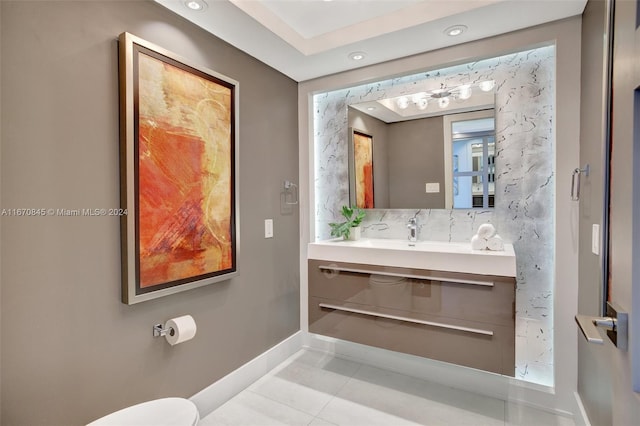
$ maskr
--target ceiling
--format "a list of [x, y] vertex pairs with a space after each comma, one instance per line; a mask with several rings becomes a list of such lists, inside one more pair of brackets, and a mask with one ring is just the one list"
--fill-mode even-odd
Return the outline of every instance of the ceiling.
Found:
[[[297, 81], [303, 81], [331, 74], [496, 35], [581, 14], [586, 4], [586, 0], [323, 0], [207, 0], [203, 11], [193, 11], [185, 5], [189, 0], [154, 0], [172, 11]], [[445, 29], [455, 25], [465, 25], [466, 31], [455, 37], [445, 34]], [[364, 52], [364, 58], [358, 61], [349, 58], [353, 52]]]

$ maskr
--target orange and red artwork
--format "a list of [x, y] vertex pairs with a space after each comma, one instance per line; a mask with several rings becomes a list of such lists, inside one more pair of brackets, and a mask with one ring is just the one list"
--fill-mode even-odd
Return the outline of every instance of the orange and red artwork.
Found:
[[355, 194], [356, 206], [359, 208], [374, 208], [373, 170], [373, 138], [369, 135], [355, 131], [353, 132], [353, 142], [355, 185]]
[[174, 285], [233, 270], [235, 266], [234, 197], [233, 87], [221, 81], [141, 49], [137, 56], [137, 218], [137, 245], [139, 288], [143, 289], [161, 285]]

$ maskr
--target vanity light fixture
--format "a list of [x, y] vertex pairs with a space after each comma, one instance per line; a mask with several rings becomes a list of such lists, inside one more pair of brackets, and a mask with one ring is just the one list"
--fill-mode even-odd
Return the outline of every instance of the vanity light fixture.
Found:
[[366, 57], [366, 53], [361, 51], [357, 51], [359, 52], [353, 52], [348, 54], [349, 59], [356, 61], [360, 61], [364, 59]]
[[419, 92], [412, 95], [411, 96], [411, 101], [416, 104], [418, 104], [426, 95], [427, 94], [423, 92]]
[[471, 86], [469, 85], [461, 85], [463, 86], [459, 86], [459, 98], [463, 100], [466, 100], [470, 98], [472, 94]]
[[495, 85], [495, 81], [493, 80], [486, 80], [488, 81], [483, 81], [478, 84], [479, 87], [482, 91], [487, 92], [493, 89]]
[[397, 106], [401, 109], [406, 109], [409, 105], [409, 99], [405, 96], [401, 96], [403, 97], [398, 98], [397, 102]]
[[[453, 86], [447, 87], [445, 83], [441, 83], [440, 88], [420, 92], [412, 94], [407, 94], [396, 97], [386, 99], [389, 103], [382, 102], [388, 108], [395, 110], [407, 110], [412, 114], [417, 114], [415, 110], [424, 111], [428, 109], [431, 104], [435, 108], [436, 103], [440, 109], [444, 109], [455, 103], [457, 107], [462, 107], [462, 103], [472, 98], [475, 89], [479, 100], [475, 102], [482, 102], [484, 94], [481, 92], [489, 92], [495, 88], [495, 80], [487, 80], [482, 82], [462, 84], [458, 86]], [[408, 115], [404, 111], [401, 115]]]
[[204, 11], [207, 7], [207, 3], [203, 0], [184, 0], [183, 3], [185, 6], [191, 10], [200, 12]]
[[460, 25], [456, 25], [446, 28], [444, 31], [445, 34], [452, 37], [458, 36], [464, 33], [468, 28], [467, 26], [458, 24]]

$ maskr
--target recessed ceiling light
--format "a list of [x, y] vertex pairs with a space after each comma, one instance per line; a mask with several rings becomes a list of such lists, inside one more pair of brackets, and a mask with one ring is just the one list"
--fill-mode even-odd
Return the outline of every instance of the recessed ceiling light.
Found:
[[353, 52], [348, 55], [348, 56], [351, 60], [358, 61], [362, 60], [366, 57], [366, 53], [364, 52], [358, 51], [360, 52]]
[[[371, 107], [367, 107], [368, 112], [369, 111], [373, 111], [376, 110], [376, 107], [370, 106]], [[329, 0], [324, 0], [327, 1], [331, 1]]]
[[204, 11], [207, 7], [207, 3], [203, 0], [184, 0], [183, 3], [186, 7], [194, 11]]
[[456, 25], [449, 27], [443, 31], [445, 34], [453, 37], [458, 36], [465, 32], [468, 28], [464, 25]]

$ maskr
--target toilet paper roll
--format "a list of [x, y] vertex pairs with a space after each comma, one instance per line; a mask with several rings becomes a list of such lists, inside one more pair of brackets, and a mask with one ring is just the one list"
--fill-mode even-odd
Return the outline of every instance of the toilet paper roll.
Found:
[[174, 345], [190, 340], [195, 336], [197, 328], [196, 324], [192, 316], [188, 315], [183, 316], [171, 319], [166, 322], [165, 327], [168, 330], [165, 337], [169, 344]]

